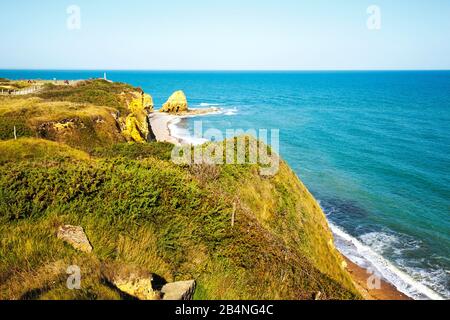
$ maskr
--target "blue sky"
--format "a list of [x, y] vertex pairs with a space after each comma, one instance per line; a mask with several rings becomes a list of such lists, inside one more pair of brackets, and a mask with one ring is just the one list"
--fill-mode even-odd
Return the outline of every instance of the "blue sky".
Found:
[[[17, 0], [1, 2], [0, 14], [0, 68], [67, 69], [228, 70], [291, 70], [416, 69], [450, 69], [450, 0], [344, 0], [340, 1], [326, 0], [259, 0], [192, 0], [188, 1], [176, 0], [157, 1], [141, 0], [116, 1], [110, 0]], [[68, 30], [66, 23], [69, 16], [66, 12], [69, 5], [77, 5], [81, 10], [81, 30]], [[381, 30], [369, 30], [366, 23], [369, 16], [366, 11], [370, 5], [377, 5], [381, 10]]]

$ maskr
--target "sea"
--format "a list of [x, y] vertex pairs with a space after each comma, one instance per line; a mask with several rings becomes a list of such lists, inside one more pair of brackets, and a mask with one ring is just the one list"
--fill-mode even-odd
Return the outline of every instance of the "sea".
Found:
[[207, 116], [183, 118], [170, 126], [174, 134], [193, 143], [203, 142], [202, 137], [193, 137], [195, 123], [201, 121], [203, 130], [216, 129], [224, 133], [229, 129], [279, 130], [279, 152], [319, 201], [327, 216], [338, 249], [354, 262], [394, 284], [398, 289], [414, 299], [450, 299], [450, 71], [377, 71], [261, 72], [122, 71], [0, 70], [0, 77], [15, 79], [86, 79], [103, 77], [105, 72], [108, 79], [139, 86], [152, 96], [158, 109], [175, 90], [184, 90], [191, 108], [217, 107], [219, 112]]

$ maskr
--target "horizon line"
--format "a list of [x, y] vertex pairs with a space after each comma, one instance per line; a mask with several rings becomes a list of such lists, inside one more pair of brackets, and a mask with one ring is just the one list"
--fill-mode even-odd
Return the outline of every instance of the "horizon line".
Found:
[[109, 72], [131, 71], [146, 72], [389, 72], [428, 71], [450, 71], [450, 69], [144, 69], [137, 69], [133, 68], [127, 69], [94, 69], [58, 68], [4, 68], [0, 67], [0, 71], [76, 71]]

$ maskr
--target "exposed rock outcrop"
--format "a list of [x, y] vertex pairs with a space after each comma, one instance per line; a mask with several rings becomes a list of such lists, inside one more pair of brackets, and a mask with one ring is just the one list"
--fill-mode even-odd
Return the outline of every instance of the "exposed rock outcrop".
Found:
[[105, 278], [108, 281], [123, 293], [131, 297], [141, 300], [192, 300], [195, 290], [196, 284], [195, 280], [168, 283], [161, 277], [133, 266], [118, 265], [114, 266], [108, 265], [110, 266], [105, 266], [102, 272]]
[[142, 93], [130, 102], [129, 107], [130, 111], [133, 113], [145, 112], [148, 113], [153, 111], [154, 105], [152, 96], [151, 95]]
[[76, 249], [86, 253], [91, 253], [93, 249], [82, 227], [78, 226], [64, 225], [59, 228], [57, 233], [57, 237], [62, 240], [69, 244]]
[[128, 107], [131, 113], [127, 117], [125, 120], [125, 129], [123, 132], [124, 135], [128, 140], [136, 142], [145, 142], [149, 141], [152, 136], [154, 136], [150, 125], [148, 119], [148, 114], [153, 111], [154, 106], [152, 97], [147, 94], [141, 94], [141, 96], [137, 96], [130, 102]]
[[121, 291], [127, 294], [140, 300], [160, 300], [161, 294], [159, 291], [153, 290], [152, 279], [149, 277], [146, 278], [137, 276], [133, 274], [129, 278], [125, 279], [121, 278], [117, 278], [113, 280], [113, 284]]
[[195, 280], [190, 280], [188, 281], [184, 281], [169, 283], [163, 286], [161, 291], [163, 295], [163, 300], [192, 300], [195, 291], [196, 285]]
[[173, 93], [171, 97], [168, 100], [163, 106], [160, 111], [160, 112], [173, 113], [177, 113], [184, 112], [188, 111], [188, 104], [187, 99], [183, 91], [180, 90]]
[[64, 132], [72, 129], [74, 130], [79, 129], [83, 129], [87, 126], [78, 118], [69, 118], [67, 119], [63, 119], [59, 121], [55, 121], [47, 122], [40, 124], [37, 129], [38, 129], [39, 135], [45, 137], [59, 133], [64, 133]]

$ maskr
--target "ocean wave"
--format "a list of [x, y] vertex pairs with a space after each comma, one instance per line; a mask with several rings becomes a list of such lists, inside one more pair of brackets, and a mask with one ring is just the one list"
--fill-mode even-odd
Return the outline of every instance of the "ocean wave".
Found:
[[200, 103], [199, 106], [202, 107], [208, 107], [221, 106], [221, 104], [217, 103]]
[[[237, 108], [227, 109], [212, 107], [215, 105], [220, 105], [218, 104], [210, 104], [202, 103], [201, 106], [205, 107], [206, 105], [210, 107], [213, 111], [203, 114], [198, 114], [179, 116], [170, 121], [168, 125], [171, 135], [177, 139], [182, 141], [188, 144], [195, 145], [200, 145], [210, 141], [204, 138], [193, 136], [189, 130], [186, 126], [181, 125], [184, 118], [185, 119], [206, 116], [216, 115], [220, 115], [231, 116], [237, 114], [238, 110]], [[189, 108], [192, 110], [200, 110], [206, 108]]]
[[383, 255], [387, 252], [391, 252], [392, 255], [396, 257], [401, 257], [402, 253], [408, 250], [416, 250], [421, 248], [421, 244], [419, 241], [405, 235], [394, 234], [391, 232], [368, 232], [359, 236], [359, 238], [363, 243], [367, 245], [379, 254]]
[[436, 275], [431, 274], [422, 269], [414, 268], [402, 267], [406, 272], [402, 271], [385, 258], [379, 253], [389, 248], [392, 248], [399, 244], [400, 240], [396, 236], [380, 232], [373, 232], [360, 236], [360, 240], [351, 236], [342, 229], [329, 221], [330, 228], [335, 236], [336, 247], [349, 259], [360, 266], [367, 269], [370, 268], [383, 278], [395, 286], [400, 291], [412, 298], [419, 300], [426, 299], [440, 300], [444, 299], [442, 296], [429, 287], [430, 286], [437, 288], [436, 283], [442, 283], [442, 274]]
[[237, 108], [234, 108], [230, 109], [219, 109], [221, 110], [221, 114], [228, 116], [233, 116], [237, 114], [238, 113], [238, 109]]
[[[214, 110], [208, 113], [195, 115], [182, 116], [185, 118], [190, 118], [204, 116], [218, 115], [233, 116], [237, 114], [239, 110], [236, 108], [223, 108], [210, 106], [209, 108]], [[190, 108], [190, 110], [199, 110], [206, 109], [208, 108]]]
[[183, 118], [181, 117], [177, 117], [172, 120], [168, 125], [171, 135], [177, 139], [182, 141], [188, 144], [195, 145], [199, 145], [203, 144], [209, 141], [206, 139], [193, 136], [192, 136], [189, 130], [181, 125]]
[[[238, 109], [236, 108], [223, 108], [224, 104], [218, 103], [213, 103], [203, 102], [196, 105], [197, 106], [201, 109], [202, 108], [217, 108], [218, 110], [217, 114], [219, 114], [229, 116], [233, 116], [237, 114], [238, 113]], [[197, 108], [192, 108], [195, 109], [199, 109]]]
[[[442, 293], [443, 297], [447, 300], [450, 296], [450, 291], [448, 285], [449, 270], [437, 269], [430, 270], [426, 270], [419, 268], [404, 266], [405, 271], [415, 279], [420, 279], [420, 282], [436, 291]], [[402, 265], [406, 265], [406, 261], [402, 262], [401, 260], [397, 262]]]

